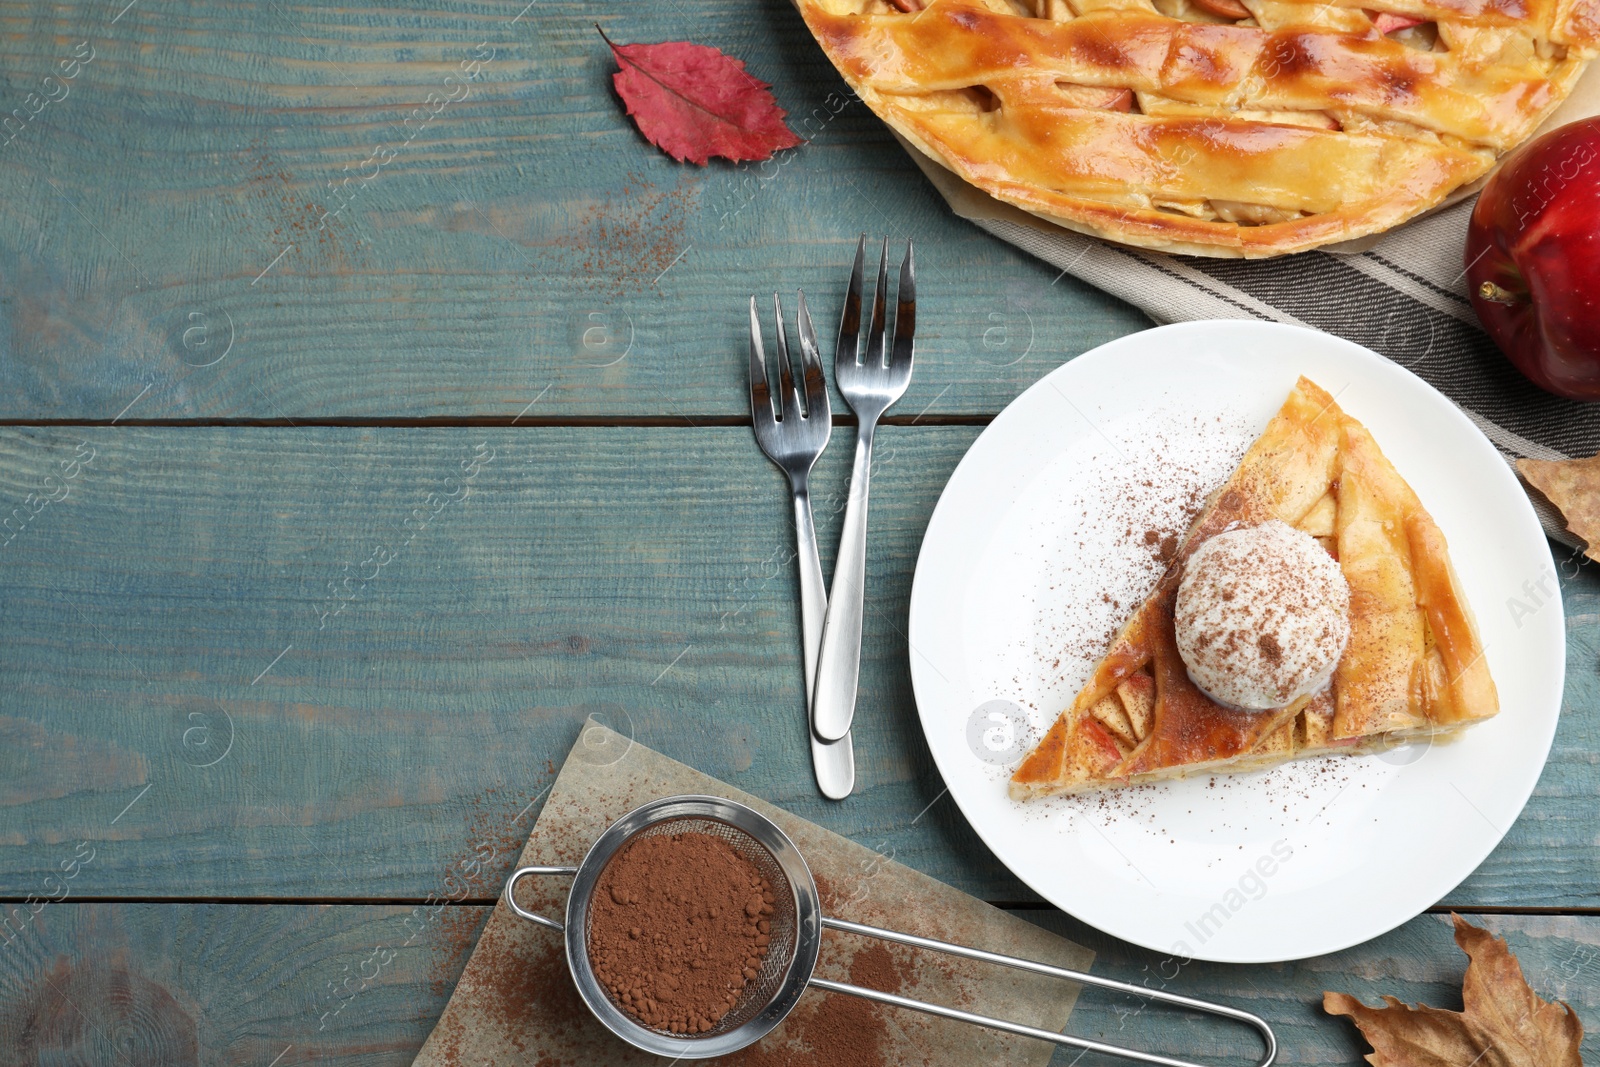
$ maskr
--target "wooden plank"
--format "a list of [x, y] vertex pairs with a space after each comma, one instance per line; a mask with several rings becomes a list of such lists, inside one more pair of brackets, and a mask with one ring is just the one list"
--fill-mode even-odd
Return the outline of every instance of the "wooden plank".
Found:
[[[690, 0], [599, 14], [575, 2], [543, 2], [516, 17], [516, 5], [345, 7], [223, 3], [199, 20], [176, 0], [144, 0], [127, 10], [80, 2], [0, 12], [9, 112], [52, 76], [51, 101], [19, 128], [0, 132], [0, 271], [0, 419], [220, 417], [516, 416], [539, 397], [530, 415], [736, 415], [749, 410], [743, 380], [748, 294], [806, 288], [822, 335], [831, 336], [855, 236], [865, 230], [920, 242], [918, 372], [899, 412], [989, 414], [1063, 359], [1148, 324], [1141, 314], [955, 219], [875, 118], [845, 88], [786, 1]], [[609, 86], [612, 66], [594, 19], [621, 42], [691, 37], [729, 49], [769, 81], [807, 145], [765, 165], [676, 165], [638, 137]]]
[[[392, 906], [77, 904], [69, 902], [47, 906], [14, 944], [0, 947], [0, 1067], [69, 1062], [89, 1067], [159, 1064], [176, 1067], [220, 1062], [288, 1067], [311, 1063], [341, 1067], [406, 1067], [436, 1019], [487, 913], [487, 907], [450, 907], [429, 924], [426, 910]], [[1375, 1004], [1383, 993], [1458, 1010], [1464, 958], [1451, 941], [1447, 917], [1428, 914], [1362, 947], [1310, 960], [1270, 966], [1227, 967], [1167, 960], [1104, 937], [1056, 912], [1041, 912], [1035, 921], [1096, 949], [1095, 974], [1237, 1005], [1266, 1017], [1280, 1039], [1282, 1065], [1355, 1063], [1365, 1048], [1346, 1021], [1324, 1015], [1319, 1004], [1324, 989], [1347, 991]], [[1600, 917], [1493, 916], [1473, 918], [1507, 939], [1537, 992], [1569, 1000], [1586, 1027], [1585, 1058], [1600, 1055]], [[1068, 1032], [1223, 1063], [1249, 1062], [1252, 1045], [1234, 1029], [1153, 1008], [1131, 998], [1086, 991], [1080, 998]], [[555, 962], [547, 980], [567, 981]]]
[[[0, 431], [0, 527], [0, 682], [0, 894], [33, 894], [83, 840], [97, 851], [80, 892], [103, 897], [420, 898], [440, 889], [439, 871], [490, 849], [493, 874], [504, 873], [585, 715], [596, 714], [659, 750], [993, 901], [1036, 899], [991, 858], [944, 792], [921, 735], [909, 684], [904, 628], [911, 576], [927, 516], [976, 429], [889, 427], [879, 442], [869, 557], [873, 593], [866, 634], [857, 795], [838, 805], [816, 795], [805, 750], [791, 533], [782, 479], [741, 428], [330, 429], [113, 427]], [[1593, 823], [1593, 743], [1600, 706], [1600, 577], [1591, 566], [1564, 582], [1571, 641], [1566, 710], [1549, 767], [1525, 815], [1482, 869], [1447, 898], [1453, 904], [1596, 906], [1600, 901]], [[813, 483], [828, 567], [836, 539], [849, 451], [847, 435], [827, 453]]]

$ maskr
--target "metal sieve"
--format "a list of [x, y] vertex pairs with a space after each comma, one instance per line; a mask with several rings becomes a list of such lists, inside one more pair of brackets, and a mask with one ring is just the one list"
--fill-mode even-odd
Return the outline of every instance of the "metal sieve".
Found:
[[[639, 1049], [671, 1058], [702, 1059], [729, 1054], [755, 1043], [783, 1021], [808, 986], [854, 996], [1074, 1048], [1165, 1067], [1203, 1067], [1195, 1063], [994, 1018], [897, 995], [814, 977], [823, 927], [1067, 980], [1237, 1021], [1255, 1029], [1264, 1043], [1265, 1053], [1253, 1067], [1270, 1067], [1278, 1049], [1271, 1027], [1260, 1017], [1241, 1010], [1032, 961], [822, 916], [816, 884], [799, 850], [774, 822], [743, 804], [713, 796], [685, 795], [656, 800], [627, 813], [601, 834], [578, 866], [530, 866], [517, 869], [508, 880], [502, 896], [516, 915], [564, 934], [567, 960], [578, 992], [593, 1014], [612, 1032]], [[635, 837], [685, 832], [707, 833], [726, 841], [767, 879], [777, 900], [771, 917], [768, 950], [756, 978], [748, 983], [740, 1000], [709, 1032], [687, 1036], [648, 1026], [616, 1005], [594, 975], [587, 947], [591, 896], [608, 861]], [[528, 875], [572, 876], [564, 923], [525, 909], [513, 898], [517, 881]]]

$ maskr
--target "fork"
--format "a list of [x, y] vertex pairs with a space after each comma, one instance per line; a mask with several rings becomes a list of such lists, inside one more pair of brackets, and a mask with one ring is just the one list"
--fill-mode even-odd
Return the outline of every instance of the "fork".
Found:
[[886, 352], [888, 275], [888, 237], [883, 242], [864, 359], [858, 362], [865, 233], [858, 244], [840, 326], [834, 374], [841, 393], [858, 416], [858, 433], [847, 505], [819, 655], [812, 710], [812, 731], [824, 742], [845, 736], [851, 728], [857, 698], [863, 622], [868, 494], [874, 433], [881, 414], [903, 395], [912, 374], [915, 321], [914, 252], [910, 240], [900, 270], [892, 346]]
[[762, 450], [788, 477], [793, 503], [802, 616], [806, 703], [806, 731], [811, 747], [814, 772], [820, 791], [831, 799], [843, 799], [852, 792], [855, 774], [852, 740], [847, 731], [832, 741], [822, 741], [811, 728], [810, 716], [819, 650], [828, 600], [818, 550], [808, 485], [811, 468], [826, 446], [831, 433], [831, 408], [816, 339], [802, 290], [799, 295], [797, 326], [800, 344], [804, 405], [794, 379], [779, 295], [773, 294], [776, 323], [779, 407], [775, 414], [755, 296], [750, 299], [749, 382], [754, 433]]

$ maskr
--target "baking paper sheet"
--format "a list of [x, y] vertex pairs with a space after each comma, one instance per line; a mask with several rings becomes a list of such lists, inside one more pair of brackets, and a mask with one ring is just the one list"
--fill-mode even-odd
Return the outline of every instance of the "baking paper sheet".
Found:
[[[675, 794], [712, 794], [745, 803], [773, 819], [798, 846], [822, 889], [824, 914], [1084, 970], [1092, 963], [1093, 953], [894, 861], [890, 844], [855, 843], [665, 757], [591, 719], [570, 752], [520, 858], [519, 865], [578, 865], [593, 840], [618, 817], [648, 801]], [[625, 1044], [596, 1021], [578, 997], [567, 969], [561, 935], [514, 916], [502, 901], [495, 908], [439, 1022], [414, 1062], [414, 1067], [514, 1067], [582, 1067], [667, 1063]], [[710, 1062], [748, 1067], [838, 1067], [839, 1063], [921, 1067], [1049, 1063], [1055, 1046], [813, 989], [779, 1028], [746, 1051]], [[1055, 1030], [1064, 1029], [1076, 998], [1077, 986], [1016, 971], [890, 945], [885, 956], [879, 942], [826, 931], [817, 975], [850, 982], [851, 972], [895, 975], [890, 991]], [[551, 917], [563, 917], [567, 878], [528, 879], [519, 886], [519, 902]]]

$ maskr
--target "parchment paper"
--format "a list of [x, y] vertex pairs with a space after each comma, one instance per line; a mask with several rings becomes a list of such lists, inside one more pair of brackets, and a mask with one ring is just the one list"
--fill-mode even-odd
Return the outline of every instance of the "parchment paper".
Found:
[[[894, 861], [887, 843], [875, 848], [852, 842], [661, 755], [590, 719], [567, 758], [520, 858], [519, 865], [577, 865], [594, 839], [619, 816], [651, 799], [683, 793], [712, 794], [746, 803], [774, 820], [795, 841], [822, 889], [824, 914], [1085, 970], [1094, 954]], [[624, 1044], [593, 1018], [573, 989], [560, 935], [514, 916], [502, 901], [495, 908], [439, 1022], [412, 1067], [579, 1067], [668, 1063]], [[751, 1067], [838, 1067], [842, 1064], [971, 1067], [984, 1064], [1047, 1064], [1055, 1046], [852, 998], [808, 990], [786, 1022], [751, 1049], [710, 1063]], [[1078, 990], [1071, 984], [895, 946], [884, 957], [880, 942], [826, 932], [817, 975], [850, 982], [852, 970], [882, 974], [886, 962], [897, 979], [891, 991], [1056, 1030], [1065, 1028]], [[523, 905], [559, 919], [564, 913], [567, 879], [524, 879], [530, 891]]]

